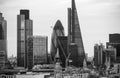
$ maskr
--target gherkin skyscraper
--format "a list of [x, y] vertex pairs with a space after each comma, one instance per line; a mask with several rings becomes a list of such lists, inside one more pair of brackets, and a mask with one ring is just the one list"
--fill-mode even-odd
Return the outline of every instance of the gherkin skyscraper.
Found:
[[60, 20], [57, 20], [57, 21], [53, 29], [53, 31], [51, 39], [51, 46], [50, 53], [51, 51], [52, 62], [54, 62], [54, 58], [57, 51], [58, 45], [59, 45], [58, 42], [58, 36], [64, 36], [64, 29], [62, 24]]

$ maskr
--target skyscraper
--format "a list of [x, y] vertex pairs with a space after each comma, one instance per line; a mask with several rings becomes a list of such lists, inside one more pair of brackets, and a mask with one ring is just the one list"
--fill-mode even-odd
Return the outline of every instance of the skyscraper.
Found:
[[109, 34], [109, 42], [105, 43], [108, 45], [106, 45], [108, 49], [109, 46], [111, 46], [116, 49], [116, 62], [120, 63], [120, 34], [118, 33], [114, 33], [116, 34]]
[[78, 60], [79, 66], [80, 66], [84, 65], [82, 64], [85, 57], [84, 46], [83, 45], [82, 36], [81, 32], [78, 18], [77, 11], [75, 4], [75, 2], [76, 1], [72, 0], [72, 8], [68, 8], [68, 52], [70, 52], [69, 49], [70, 51], [69, 46], [71, 43], [75, 43], [77, 45], [78, 49], [78, 55], [79, 59], [78, 57], [79, 62]]
[[28, 58], [27, 56], [28, 62], [28, 68], [31, 69], [34, 65], [43, 64], [47, 64], [48, 62], [48, 37], [46, 36], [30, 36], [28, 39]]
[[2, 17], [2, 13], [0, 13], [0, 67], [1, 69], [4, 65], [5, 67], [5, 63], [7, 60], [7, 23], [3, 16]]
[[57, 20], [57, 21], [53, 29], [53, 31], [51, 39], [51, 49], [50, 50], [53, 63], [54, 62], [56, 51], [57, 53], [58, 43], [58, 36], [64, 36], [64, 29], [62, 24], [60, 20]]
[[105, 48], [103, 44], [98, 45], [100, 44], [96, 44], [94, 47], [94, 62], [95, 66], [100, 66], [104, 64], [105, 62]]
[[20, 67], [27, 67], [27, 37], [34, 35], [33, 34], [33, 22], [30, 18], [29, 20], [29, 10], [20, 10], [20, 15], [17, 15], [17, 65]]

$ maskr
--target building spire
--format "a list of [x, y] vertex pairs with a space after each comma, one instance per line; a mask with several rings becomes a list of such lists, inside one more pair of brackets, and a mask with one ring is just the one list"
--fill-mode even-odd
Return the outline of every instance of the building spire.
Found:
[[75, 0], [72, 0], [72, 9], [76, 9], [75, 4]]

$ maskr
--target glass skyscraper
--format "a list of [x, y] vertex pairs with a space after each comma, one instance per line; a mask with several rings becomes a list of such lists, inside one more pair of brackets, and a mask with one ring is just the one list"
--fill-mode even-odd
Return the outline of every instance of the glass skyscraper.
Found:
[[79, 23], [78, 15], [77, 14], [77, 10], [75, 4], [75, 0], [72, 0], [72, 8], [68, 8], [68, 49], [69, 49], [68, 52], [72, 52], [70, 51], [69, 50], [70, 50], [69, 47], [71, 44], [71, 43], [75, 43], [76, 46], [77, 44], [78, 50], [77, 48], [78, 52], [78, 62], [79, 64], [77, 65], [81, 66], [84, 64], [82, 64], [85, 57], [85, 53], [83, 44], [81, 31]]
[[62, 24], [60, 20], [58, 20], [55, 25], [53, 29], [53, 31], [51, 39], [51, 46], [50, 53], [51, 51], [52, 62], [54, 62], [56, 51], [57, 53], [58, 44], [59, 46], [58, 41], [58, 36], [64, 36], [64, 29]]
[[17, 16], [17, 65], [20, 67], [25, 67], [26, 69], [27, 65], [27, 37], [34, 35], [33, 34], [33, 22], [30, 18], [29, 20], [29, 10], [25, 10], [27, 9], [23, 10], [20, 10], [20, 14], [18, 15]]

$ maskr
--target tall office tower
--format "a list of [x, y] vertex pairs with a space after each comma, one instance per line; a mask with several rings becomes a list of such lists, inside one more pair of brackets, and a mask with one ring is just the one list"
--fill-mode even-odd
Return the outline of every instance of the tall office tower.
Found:
[[[72, 8], [68, 8], [68, 47], [71, 43], [75, 43], [77, 45], [78, 49], [78, 55], [79, 59], [78, 57], [79, 63], [78, 61], [79, 65], [80, 66], [84, 65], [82, 64], [85, 57], [84, 47], [83, 44], [81, 32], [78, 18], [77, 11], [75, 4], [75, 2], [76, 1], [72, 0]], [[70, 52], [69, 50], [67, 51]], [[69, 49], [69, 47], [67, 48]]]
[[56, 51], [57, 53], [58, 42], [57, 37], [60, 36], [64, 36], [64, 29], [62, 24], [60, 20], [57, 20], [57, 21], [53, 29], [53, 31], [51, 39], [51, 48], [50, 52], [51, 52], [52, 61], [54, 62]]
[[5, 65], [6, 60], [7, 62], [7, 23], [3, 16], [2, 17], [2, 13], [0, 13], [0, 68], [3, 68]]
[[28, 39], [28, 59], [27, 57], [28, 61], [28, 68], [31, 69], [34, 65], [43, 64], [47, 64], [48, 62], [48, 37], [46, 36], [30, 36]]
[[100, 66], [104, 64], [105, 62], [105, 58], [106, 60], [105, 55], [105, 48], [103, 44], [98, 45], [97, 43], [94, 47], [94, 62], [95, 66], [99, 67]]
[[110, 46], [114, 47], [116, 50], [116, 62], [120, 63], [120, 34], [116, 33], [114, 34], [109, 34], [109, 42], [106, 43], [107, 47]]
[[27, 65], [27, 37], [34, 35], [33, 34], [33, 22], [30, 18], [29, 20], [29, 10], [20, 10], [20, 14], [18, 15], [17, 16], [17, 65], [20, 67], [25, 67], [26, 69]]

